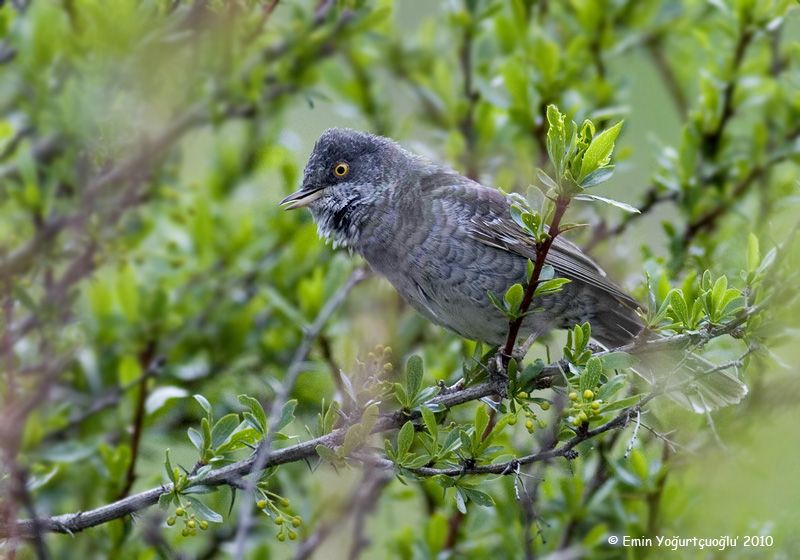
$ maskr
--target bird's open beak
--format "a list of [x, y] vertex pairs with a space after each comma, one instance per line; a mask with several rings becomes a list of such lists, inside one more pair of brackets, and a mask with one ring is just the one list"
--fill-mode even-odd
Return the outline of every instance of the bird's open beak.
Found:
[[324, 188], [305, 188], [305, 187], [283, 199], [280, 204], [285, 210], [289, 210], [308, 206], [312, 202], [322, 196]]

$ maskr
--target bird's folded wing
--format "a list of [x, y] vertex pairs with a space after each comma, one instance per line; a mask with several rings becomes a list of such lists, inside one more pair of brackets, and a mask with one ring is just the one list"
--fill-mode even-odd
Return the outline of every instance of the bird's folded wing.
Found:
[[[487, 245], [511, 252], [532, 260], [536, 258], [535, 240], [519, 226], [511, 217], [509, 199], [499, 191], [473, 183], [468, 186], [463, 184], [460, 189], [471, 190], [470, 194], [478, 199], [472, 206], [475, 210], [466, 227], [468, 234], [475, 239]], [[606, 278], [606, 274], [592, 259], [587, 256], [574, 244], [561, 237], [556, 237], [548, 253], [546, 261], [562, 276], [583, 282], [601, 290], [626, 305], [634, 309], [639, 308], [639, 303]]]

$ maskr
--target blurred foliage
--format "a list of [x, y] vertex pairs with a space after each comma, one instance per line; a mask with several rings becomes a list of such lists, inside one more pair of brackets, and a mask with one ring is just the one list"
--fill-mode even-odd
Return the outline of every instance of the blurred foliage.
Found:
[[[757, 305], [771, 305], [707, 347], [707, 356], [745, 370], [751, 394], [743, 404], [704, 418], [689, 414], [661, 398], [643, 409], [641, 430], [612, 431], [577, 447], [575, 457], [527, 466], [512, 476], [416, 476], [418, 467], [458, 468], [505, 461], [551, 446], [637, 402], [645, 389], [612, 372], [629, 366], [624, 355], [592, 356], [589, 324], [549, 340], [511, 373], [509, 398], [493, 412], [487, 399], [448, 410], [425, 406], [447, 383], [480, 381], [490, 353], [426, 323], [376, 278], [358, 286], [313, 340], [293, 393], [273, 427], [278, 447], [328, 433], [356, 409], [359, 415], [341, 446], [316, 448], [321, 457], [265, 471], [252, 498], [258, 514], [245, 550], [248, 558], [291, 558], [315, 536], [327, 536], [314, 557], [346, 557], [351, 550], [370, 558], [534, 557], [565, 548], [592, 558], [618, 558], [624, 552], [607, 544], [609, 535], [771, 535], [771, 549], [732, 548], [714, 557], [799, 556], [797, 489], [789, 474], [800, 468], [796, 442], [797, 251], [791, 244], [800, 196], [800, 22], [791, 0], [456, 0], [438, 3], [382, 0], [264, 1], [246, 0], [21, 0], [0, 4], [0, 357], [3, 427], [0, 526], [16, 518], [84, 511], [171, 480], [176, 486], [161, 505], [70, 537], [50, 534], [43, 541], [52, 558], [231, 558], [239, 503], [230, 487], [181, 486], [248, 455], [265, 432], [277, 388], [315, 319], [360, 262], [319, 242], [309, 215], [281, 212], [276, 202], [295, 189], [313, 138], [327, 126], [353, 126], [392, 136], [411, 148], [508, 192], [568, 176], [574, 185], [607, 179], [617, 207], [575, 201], [568, 218], [586, 224], [570, 237], [594, 253], [648, 305], [647, 324], [671, 334], [701, 337]], [[608, 129], [617, 140], [616, 174], [610, 179], [610, 148], [593, 153], [592, 169], [549, 165], [546, 107], [556, 105], [575, 123], [590, 119], [582, 154], [595, 133]], [[358, 449], [380, 447], [384, 436], [368, 436], [378, 417], [379, 411], [418, 412], [383, 446], [397, 478], [374, 480], [350, 460]], [[571, 389], [538, 390], [534, 383], [545, 364], [563, 356]], [[534, 236], [543, 232], [539, 197], [517, 215]], [[0, 540], [0, 552], [35, 558], [35, 544]], [[665, 549], [625, 550], [631, 558], [664, 557]], [[501, 308], [518, 303], [517, 289], [495, 299]], [[677, 557], [710, 556], [687, 548]]]

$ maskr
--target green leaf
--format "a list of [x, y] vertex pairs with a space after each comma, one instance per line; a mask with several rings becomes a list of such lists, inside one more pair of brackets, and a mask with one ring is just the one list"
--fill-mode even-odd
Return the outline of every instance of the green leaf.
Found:
[[485, 507], [489, 507], [493, 506], [495, 502], [492, 497], [488, 494], [482, 491], [472, 488], [464, 488], [464, 491], [471, 502], [475, 503], [477, 505]]
[[580, 186], [585, 189], [593, 187], [610, 179], [613, 175], [615, 170], [615, 166], [611, 165], [598, 169], [590, 173], [580, 182]]
[[502, 301], [501, 301], [497, 295], [488, 290], [487, 295], [492, 304], [504, 315], [508, 314], [507, 313], [506, 308]]
[[240, 422], [238, 414], [230, 413], [219, 419], [214, 425], [211, 431], [212, 448], [216, 449], [218, 447], [228, 439], [228, 438], [240, 424]]
[[239, 403], [249, 409], [256, 422], [256, 428], [260, 430], [262, 434], [265, 433], [268, 427], [266, 414], [260, 402], [256, 399], [248, 395], [242, 394], [238, 396]]
[[601, 196], [592, 194], [580, 194], [573, 197], [577, 200], [590, 201], [597, 201], [605, 203], [628, 212], [637, 214], [641, 212], [639, 209], [626, 203]]
[[538, 284], [535, 290], [534, 295], [538, 297], [558, 293], [564, 285], [570, 283], [569, 278], [553, 278], [548, 280], [542, 281]]
[[670, 304], [674, 317], [678, 322], [683, 323], [687, 328], [691, 323], [688, 307], [682, 290], [676, 289], [673, 293]]
[[192, 496], [185, 496], [191, 503], [193, 512], [201, 519], [211, 522], [218, 523], [222, 523], [223, 519], [221, 515], [210, 508], [198, 499]]
[[556, 175], [559, 180], [563, 174], [564, 168], [564, 157], [566, 152], [567, 144], [565, 125], [565, 117], [556, 106], [551, 104], [546, 108], [546, 116], [548, 124], [548, 129], [546, 137], [546, 144], [549, 157], [556, 171]]
[[462, 442], [459, 431], [454, 429], [447, 435], [441, 449], [439, 451], [440, 457], [444, 458], [449, 454], [461, 448]]
[[[537, 167], [536, 171], [537, 177], [541, 183], [549, 189], [557, 189], [558, 186], [554, 179], [543, 170]], [[534, 209], [540, 209], [535, 207], [534, 207]], [[537, 191], [542, 192], [537, 189]]]
[[610, 411], [619, 410], [631, 407], [637, 404], [641, 399], [643, 395], [635, 395], [615, 401], [604, 406], [600, 410], [601, 414], [602, 413]]
[[170, 492], [168, 493], [164, 493], [160, 495], [158, 500], [158, 504], [161, 509], [165, 511], [169, 509], [175, 497], [174, 493]]
[[315, 451], [320, 458], [334, 465], [338, 465], [341, 464], [341, 458], [337, 455], [335, 451], [325, 446], [320, 444], [315, 447]]
[[182, 398], [187, 395], [187, 391], [181, 387], [173, 386], [161, 386], [163, 387], [158, 387], [148, 395], [145, 405], [146, 414], [151, 414], [161, 409], [170, 400], [178, 398]]
[[434, 413], [426, 406], [421, 406], [420, 411], [426, 428], [433, 438], [435, 443], [438, 439], [438, 425], [436, 421]]
[[722, 309], [721, 305], [724, 297], [727, 290], [727, 276], [722, 275], [715, 282], [711, 293], [711, 297], [713, 302], [713, 308], [716, 312], [720, 312]]
[[143, 374], [141, 366], [138, 360], [134, 356], [126, 355], [120, 359], [118, 370], [118, 378], [120, 386], [124, 387], [132, 384], [141, 379]]
[[211, 418], [212, 412], [212, 408], [209, 402], [204, 396], [196, 393], [193, 397], [201, 406], [206, 413], [209, 418]]
[[631, 454], [630, 459], [633, 472], [640, 478], [642, 482], [646, 482], [649, 477], [649, 473], [648, 460], [642, 451], [638, 449], [634, 449]]
[[515, 314], [518, 312], [524, 296], [524, 290], [521, 284], [517, 283], [509, 287], [504, 296], [504, 298], [508, 310]]
[[278, 432], [290, 424], [294, 419], [294, 412], [298, 401], [295, 399], [291, 399], [284, 404], [281, 411], [281, 415], [275, 427], [275, 431]]
[[584, 391], [588, 389], [592, 390], [599, 384], [601, 376], [603, 372], [603, 366], [601, 360], [597, 357], [591, 357], [588, 361], [585, 369], [580, 378], [580, 390]]
[[407, 455], [413, 443], [415, 431], [413, 423], [411, 421], [407, 421], [398, 432], [397, 441], [397, 453], [398, 461], [402, 462], [404, 457]]
[[189, 439], [199, 452], [204, 452], [203, 441], [203, 437], [199, 431], [192, 427], [189, 427], [187, 431]]
[[615, 141], [622, 127], [622, 120], [620, 122], [596, 136], [587, 149], [584, 154], [578, 179], [579, 182], [590, 173], [609, 164]]
[[457, 487], [455, 496], [457, 509], [460, 513], [465, 514], [467, 513], [466, 503], [466, 499], [463, 493], [462, 488]]
[[165, 460], [164, 467], [168, 477], [173, 484], [177, 483], [174, 473], [175, 472], [171, 463], [170, 456], [170, 450], [166, 448], [165, 455]]
[[413, 399], [418, 393], [422, 385], [423, 375], [423, 363], [422, 358], [416, 355], [412, 355], [408, 360], [406, 366], [406, 386], [409, 399]]
[[410, 408], [411, 401], [409, 399], [405, 389], [402, 384], [398, 383], [394, 383], [394, 392], [395, 396], [399, 403], [403, 408]]
[[620, 370], [630, 368], [635, 362], [635, 358], [626, 352], [615, 351], [617, 352], [611, 352], [598, 357], [602, 363], [603, 368], [607, 370]]
[[596, 396], [596, 398], [607, 401], [622, 388], [626, 383], [626, 375], [617, 375], [612, 377], [601, 387]]

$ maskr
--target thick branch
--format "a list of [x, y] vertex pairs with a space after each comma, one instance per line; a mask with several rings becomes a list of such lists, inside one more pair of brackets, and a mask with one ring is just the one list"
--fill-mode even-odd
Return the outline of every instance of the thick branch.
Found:
[[[37, 519], [40, 530], [45, 532], [74, 533], [126, 516], [155, 504], [160, 496], [173, 490], [172, 484], [166, 484], [88, 511]], [[417, 470], [419, 475], [428, 476], [443, 474], [454, 477], [463, 474], [509, 474], [515, 466], [569, 456], [572, 449], [580, 443], [626, 424], [634, 408], [629, 408], [605, 424], [577, 435], [559, 447], [528, 455], [505, 463], [477, 466], [467, 470], [463, 468], [437, 469], [425, 467]], [[677, 335], [656, 340], [635, 342], [619, 350], [637, 352], [660, 349], [667, 345], [686, 344], [701, 344], [717, 337], [732, 333], [752, 316], [763, 311], [766, 300], [760, 304], [746, 308], [730, 322], [696, 332]], [[322, 436], [285, 448], [271, 451], [264, 463], [264, 468], [300, 461], [316, 456], [316, 446], [335, 447], [343, 442], [347, 426]], [[256, 455], [211, 472], [204, 478], [191, 480], [190, 485], [202, 484], [208, 486], [232, 485], [239, 486], [243, 477], [254, 472]], [[496, 380], [461, 389], [448, 390], [431, 400], [430, 404], [451, 407], [480, 399], [496, 393], [498, 389]], [[382, 415], [372, 431], [378, 433], [400, 428], [409, 418], [402, 411]], [[17, 522], [16, 527], [0, 527], [0, 538], [13, 534], [30, 537], [34, 531], [34, 520], [26, 519]], [[555, 380], [561, 375], [559, 364], [548, 364], [540, 375], [540, 380]], [[369, 461], [379, 466], [394, 469], [394, 464], [387, 460], [370, 457]], [[657, 390], [644, 397], [637, 406], [641, 406], [664, 391]], [[669, 387], [675, 391], [681, 387]]]

